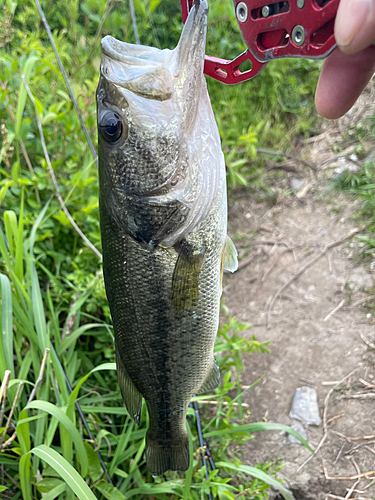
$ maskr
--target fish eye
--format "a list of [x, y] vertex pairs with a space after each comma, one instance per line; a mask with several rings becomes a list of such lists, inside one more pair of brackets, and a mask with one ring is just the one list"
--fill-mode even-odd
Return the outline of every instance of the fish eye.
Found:
[[99, 124], [99, 129], [101, 134], [105, 141], [112, 143], [117, 141], [123, 135], [124, 127], [123, 122], [120, 116], [116, 113], [112, 111], [107, 111], [103, 115]]

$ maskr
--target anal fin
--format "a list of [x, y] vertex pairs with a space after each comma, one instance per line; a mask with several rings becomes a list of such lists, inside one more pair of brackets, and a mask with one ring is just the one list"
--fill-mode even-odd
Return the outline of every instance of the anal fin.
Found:
[[116, 358], [118, 381], [121, 391], [124, 402], [126, 407], [129, 414], [136, 424], [139, 424], [142, 405], [142, 397], [141, 393], [137, 390], [130, 378], [116, 350]]
[[213, 360], [212, 364], [204, 381], [197, 394], [200, 394], [208, 392], [213, 390], [217, 388], [220, 384], [221, 379], [220, 378], [220, 374], [219, 367], [214, 357]]

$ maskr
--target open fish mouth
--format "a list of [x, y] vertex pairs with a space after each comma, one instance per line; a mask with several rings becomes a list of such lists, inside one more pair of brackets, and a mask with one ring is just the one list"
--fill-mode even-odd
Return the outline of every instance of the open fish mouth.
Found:
[[106, 79], [119, 86], [125, 88], [143, 97], [163, 101], [172, 97], [176, 80], [180, 83], [185, 81], [194, 79], [195, 75], [203, 71], [207, 24], [208, 5], [206, 0], [196, 0], [186, 22], [177, 47], [173, 50], [165, 49], [161, 50], [156, 48], [139, 45], [135, 45], [120, 41], [108, 35], [101, 41], [102, 55], [102, 61], [101, 72]]

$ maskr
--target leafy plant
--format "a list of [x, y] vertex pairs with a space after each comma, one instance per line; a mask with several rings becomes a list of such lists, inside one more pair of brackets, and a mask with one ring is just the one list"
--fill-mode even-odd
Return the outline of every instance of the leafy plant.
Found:
[[335, 178], [331, 187], [337, 189], [341, 189], [362, 199], [361, 207], [357, 214], [357, 218], [366, 223], [368, 234], [356, 236], [358, 240], [364, 243], [363, 254], [366, 256], [374, 257], [375, 247], [375, 161], [373, 160], [364, 163], [363, 167], [357, 171], [353, 171], [345, 170]]

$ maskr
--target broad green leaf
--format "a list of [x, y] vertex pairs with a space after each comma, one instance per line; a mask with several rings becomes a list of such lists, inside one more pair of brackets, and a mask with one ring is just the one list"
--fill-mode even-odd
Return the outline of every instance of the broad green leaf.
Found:
[[94, 482], [98, 481], [101, 477], [103, 473], [103, 471], [98, 455], [89, 443], [85, 442], [84, 444], [86, 451], [88, 459], [88, 473], [92, 481]]
[[76, 448], [79, 457], [79, 461], [81, 468], [82, 476], [85, 477], [88, 472], [88, 460], [86, 450], [84, 446], [84, 442], [82, 437], [70, 418], [59, 408], [51, 403], [44, 401], [40, 401], [36, 400], [29, 403], [26, 408], [28, 409], [31, 408], [37, 409], [48, 413], [53, 416], [63, 425], [70, 435], [73, 442]]
[[227, 462], [218, 462], [215, 466], [229, 469], [234, 470], [238, 472], [243, 472], [261, 480], [273, 487], [283, 496], [285, 500], [295, 500], [293, 495], [291, 491], [286, 488], [278, 481], [264, 472], [254, 467], [243, 465], [237, 465]]
[[97, 500], [97, 498], [79, 474], [58, 452], [51, 448], [41, 444], [40, 446], [33, 448], [30, 453], [32, 453], [50, 465], [55, 470], [72, 490], [79, 500]]
[[45, 494], [49, 492], [57, 486], [61, 486], [61, 484], [63, 484], [61, 480], [57, 478], [53, 478], [47, 477], [48, 478], [43, 478], [42, 480], [37, 482], [36, 486], [38, 491], [43, 494]]
[[109, 483], [103, 480], [98, 483], [95, 486], [106, 499], [111, 500], [125, 500], [125, 497], [119, 490]]

